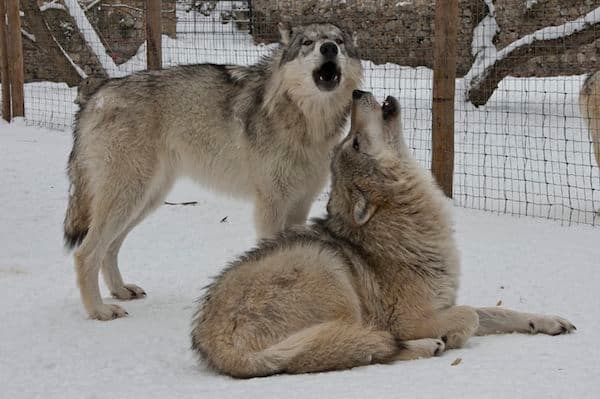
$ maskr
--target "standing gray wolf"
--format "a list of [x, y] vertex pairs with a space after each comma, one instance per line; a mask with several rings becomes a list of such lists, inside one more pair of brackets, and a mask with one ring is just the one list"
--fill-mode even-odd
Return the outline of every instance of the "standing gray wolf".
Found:
[[593, 148], [597, 165], [600, 167], [600, 69], [590, 74], [585, 80], [580, 92], [579, 101], [581, 113], [587, 124], [590, 138]]
[[309, 226], [290, 228], [273, 240], [265, 240], [228, 267], [207, 289], [192, 324], [192, 347], [212, 368], [235, 377], [265, 376], [277, 373], [300, 373], [349, 368], [362, 365], [438, 355], [446, 348], [460, 348], [470, 336], [510, 332], [560, 334], [572, 331], [575, 327], [563, 318], [518, 312], [499, 308], [476, 308], [455, 305], [459, 272], [459, 256], [453, 236], [449, 210], [445, 199], [429, 173], [420, 168], [405, 145], [401, 131], [398, 102], [389, 96], [381, 108], [370, 93], [354, 91], [350, 133], [336, 148], [332, 161], [332, 182], [326, 217]]
[[362, 80], [362, 68], [352, 39], [335, 25], [303, 25], [290, 30], [281, 26], [281, 46], [257, 64], [250, 66], [216, 65], [208, 64], [177, 67], [160, 71], [147, 71], [103, 83], [94, 94], [82, 98], [84, 105], [77, 116], [73, 147], [68, 164], [71, 191], [64, 223], [65, 243], [71, 247], [81, 244], [75, 254], [75, 266], [83, 303], [91, 319], [108, 320], [126, 315], [125, 310], [117, 305], [103, 304], [97, 277], [101, 269], [112, 296], [124, 300], [144, 297], [146, 293], [138, 286], [124, 283], [117, 265], [117, 254], [127, 234], [153, 210], [161, 204], [176, 179], [181, 176], [188, 176], [222, 192], [254, 201], [256, 228], [260, 237], [271, 237], [288, 226], [304, 223], [313, 200], [325, 184], [331, 150], [339, 140], [350, 108], [351, 94]]

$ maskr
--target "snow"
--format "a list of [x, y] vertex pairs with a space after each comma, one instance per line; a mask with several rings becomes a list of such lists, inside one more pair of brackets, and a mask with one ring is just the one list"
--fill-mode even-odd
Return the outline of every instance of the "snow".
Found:
[[41, 5], [39, 7], [42, 12], [43, 12], [50, 9], [55, 9], [67, 11], [64, 5], [57, 3], [57, 0], [53, 0], [50, 2], [45, 2]]
[[[174, 202], [197, 200], [198, 206], [163, 206], [134, 231], [124, 245], [119, 262], [127, 281], [140, 284], [149, 294], [145, 300], [123, 303], [131, 316], [106, 323], [87, 319], [80, 303], [71, 256], [63, 252], [61, 226], [67, 199], [68, 185], [64, 170], [71, 144], [71, 133], [31, 127], [19, 121], [10, 125], [0, 122], [0, 185], [6, 189], [0, 190], [0, 301], [3, 305], [0, 315], [0, 385], [3, 398], [130, 398], [292, 398], [315, 397], [340, 398], [460, 397], [465, 398], [595, 398], [600, 387], [600, 363], [597, 358], [597, 332], [600, 327], [597, 287], [600, 283], [600, 271], [598, 267], [600, 230], [587, 226], [566, 227], [534, 219], [503, 216], [459, 208], [454, 209], [458, 242], [463, 254], [463, 273], [459, 303], [493, 306], [500, 300], [506, 308], [563, 315], [579, 327], [575, 334], [559, 337], [514, 335], [472, 338], [464, 349], [447, 352], [438, 358], [358, 368], [347, 371], [246, 380], [236, 380], [215, 374], [197, 362], [189, 347], [189, 330], [195, 300], [201, 293], [201, 289], [228, 261], [254, 244], [250, 205], [217, 196], [185, 181], [178, 184], [167, 200]], [[325, 202], [324, 196], [314, 204], [312, 215], [323, 214]], [[458, 357], [463, 359], [458, 366], [450, 366]]]
[[527, 10], [531, 9], [533, 7], [537, 4], [539, 0], [525, 0], [525, 6]]

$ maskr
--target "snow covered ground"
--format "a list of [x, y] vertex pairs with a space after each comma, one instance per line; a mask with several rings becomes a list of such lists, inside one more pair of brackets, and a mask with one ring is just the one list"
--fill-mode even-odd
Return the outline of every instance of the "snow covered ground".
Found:
[[[598, 353], [600, 262], [600, 230], [587, 226], [562, 227], [555, 223], [455, 208], [456, 231], [464, 258], [460, 303], [491, 306], [502, 300], [502, 306], [528, 311], [552, 313], [568, 317], [578, 328], [575, 334], [559, 337], [514, 335], [473, 338], [464, 349], [447, 352], [439, 358], [359, 368], [347, 371], [295, 376], [280, 376], [240, 381], [213, 374], [197, 362], [189, 348], [189, 328], [195, 301], [202, 288], [226, 263], [255, 242], [249, 205], [222, 198], [182, 181], [168, 197], [170, 201], [198, 201], [198, 206], [163, 206], [132, 233], [121, 252], [120, 264], [127, 281], [140, 284], [148, 293], [147, 299], [123, 304], [131, 316], [106, 323], [87, 319], [80, 303], [71, 257], [63, 251], [61, 225], [66, 205], [68, 187], [64, 169], [71, 143], [70, 132], [44, 130], [18, 123], [0, 125], [0, 304], [0, 397], [5, 398], [256, 398], [404, 398], [596, 398], [600, 389], [600, 363]], [[322, 214], [325, 203], [323, 199], [314, 204], [313, 215]], [[457, 357], [463, 359], [459, 365], [451, 366]]]

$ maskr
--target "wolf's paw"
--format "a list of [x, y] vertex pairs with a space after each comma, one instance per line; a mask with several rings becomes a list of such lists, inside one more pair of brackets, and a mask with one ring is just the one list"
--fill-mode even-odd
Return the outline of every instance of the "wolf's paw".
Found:
[[104, 321], [111, 320], [127, 316], [128, 314], [123, 308], [117, 305], [113, 304], [102, 304], [94, 310], [94, 311], [90, 313], [90, 318]]
[[126, 284], [115, 291], [111, 291], [111, 295], [116, 298], [121, 300], [125, 300], [140, 299], [145, 297], [146, 293], [143, 289], [136, 285], [132, 284]]
[[444, 352], [445, 348], [445, 343], [440, 339], [427, 338], [415, 340], [405, 341], [406, 351], [402, 356], [403, 359], [408, 359], [427, 358], [440, 355]]
[[570, 333], [576, 329], [576, 327], [566, 319], [556, 316], [547, 316], [539, 315], [541, 316], [532, 317], [529, 321], [529, 329], [531, 334], [535, 334], [540, 333], [551, 335], [559, 335], [563, 334]]
[[446, 349], [457, 349], [463, 347], [468, 340], [473, 334], [472, 332], [468, 331], [462, 331], [460, 332], [450, 332], [441, 338], [446, 345]]

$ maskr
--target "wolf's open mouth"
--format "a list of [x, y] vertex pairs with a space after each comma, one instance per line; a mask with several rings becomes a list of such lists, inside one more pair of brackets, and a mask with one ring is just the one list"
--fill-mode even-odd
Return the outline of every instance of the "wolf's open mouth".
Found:
[[335, 89], [338, 85], [340, 81], [341, 77], [341, 70], [335, 62], [329, 61], [323, 64], [317, 69], [313, 71], [313, 78], [315, 83], [320, 90], [329, 91]]
[[382, 109], [383, 119], [386, 120], [391, 117], [393, 117], [398, 114], [399, 109], [399, 105], [397, 101], [394, 97], [390, 96], [388, 96], [385, 100], [382, 105]]

